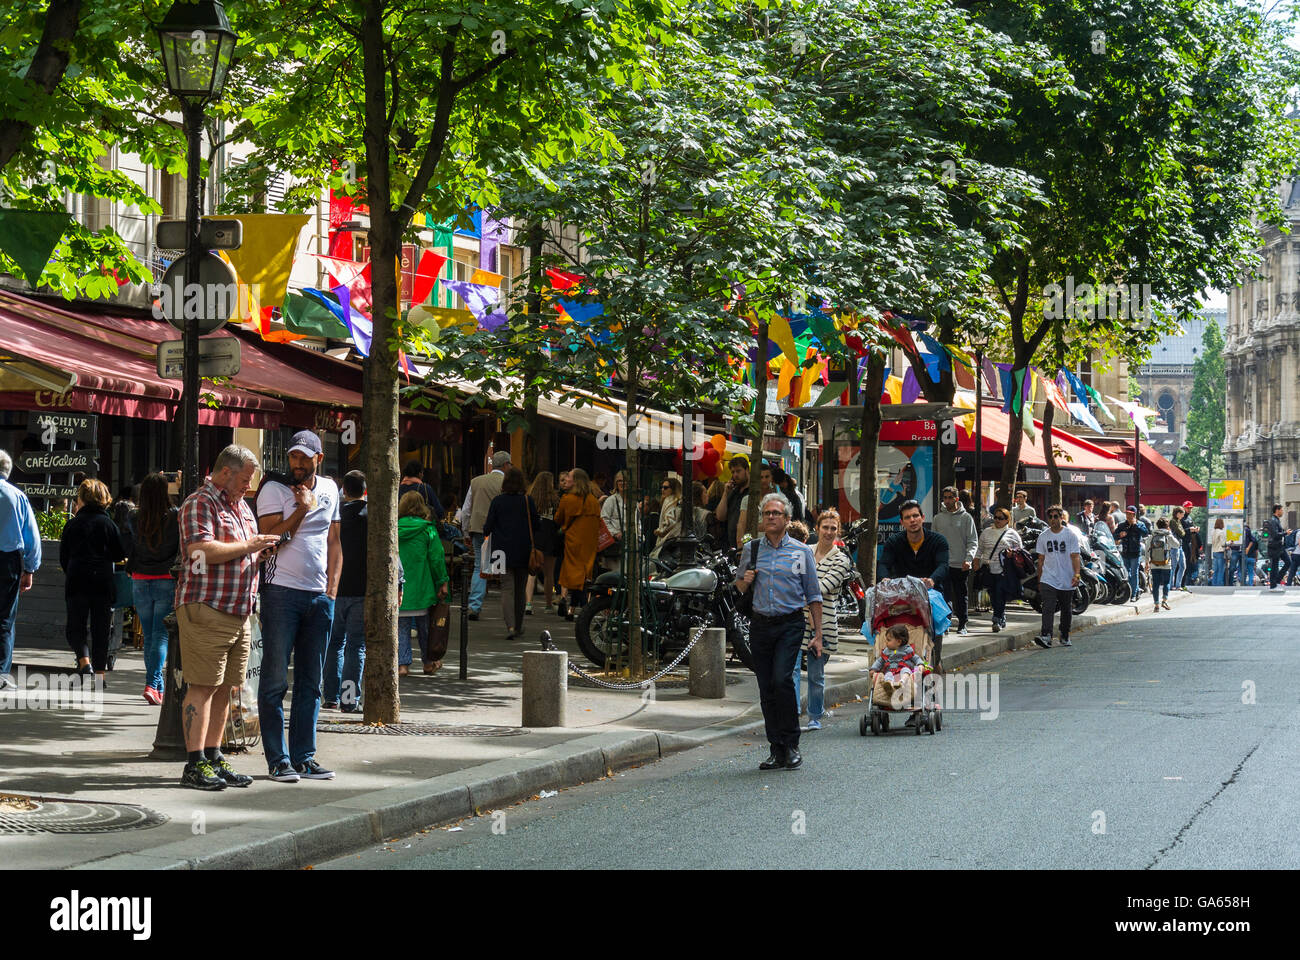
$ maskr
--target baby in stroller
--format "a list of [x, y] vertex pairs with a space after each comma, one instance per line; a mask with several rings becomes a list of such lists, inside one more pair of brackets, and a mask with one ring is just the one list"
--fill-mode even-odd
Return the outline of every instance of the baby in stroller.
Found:
[[896, 624], [888, 628], [884, 638], [884, 649], [869, 668], [874, 701], [881, 707], [897, 710], [912, 706], [915, 690], [915, 681], [925, 663], [910, 642], [908, 626], [901, 624]]

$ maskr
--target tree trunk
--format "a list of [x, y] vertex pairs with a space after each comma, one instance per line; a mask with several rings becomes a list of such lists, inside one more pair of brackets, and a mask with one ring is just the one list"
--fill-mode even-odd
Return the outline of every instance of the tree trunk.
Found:
[[869, 357], [860, 397], [862, 402], [860, 449], [860, 510], [865, 523], [863, 532], [858, 539], [858, 565], [865, 582], [869, 585], [876, 583], [876, 560], [878, 536], [878, 493], [876, 483], [877, 448], [881, 426], [880, 398], [883, 387], [886, 352], [882, 349], [873, 349]]
[[640, 488], [639, 449], [635, 434], [640, 368], [633, 355], [629, 354], [626, 399], [626, 463], [628, 479], [625, 486], [624, 537], [624, 552], [630, 562], [625, 564], [627, 580], [629, 652], [628, 665], [632, 679], [641, 679], [644, 674], [644, 662], [641, 638], [641, 590], [642, 586], [641, 537], [641, 522], [631, 501], [633, 497], [641, 498]]
[[398, 584], [395, 550], [397, 541], [398, 387], [394, 333], [398, 307], [396, 268], [405, 217], [391, 209], [389, 131], [386, 116], [386, 77], [381, 4], [365, 4], [361, 23], [366, 124], [364, 137], [371, 216], [371, 269], [373, 337], [370, 353], [364, 362], [362, 428], [367, 442], [365, 466], [368, 494], [367, 593], [364, 612], [367, 636], [367, 668], [364, 672], [364, 718], [367, 723], [400, 723], [400, 705], [397, 681], [397, 630]]
[[[53, 92], [63, 77], [69, 62], [72, 44], [79, 26], [82, 4], [81, 0], [51, 0], [45, 14], [41, 38], [22, 82], [25, 86], [38, 89], [47, 95]], [[34, 128], [32, 123], [26, 119], [10, 118], [0, 121], [0, 169], [1, 171], [30, 138]], [[39, 109], [34, 112], [39, 115], [45, 112]]]
[[768, 367], [767, 359], [768, 345], [768, 323], [762, 320], [759, 324], [755, 367], [756, 395], [755, 418], [756, 430], [751, 449], [750, 478], [746, 515], [743, 519], [744, 527], [755, 539], [759, 534], [759, 495], [764, 437], [766, 422]]
[[[535, 383], [536, 377], [544, 362], [539, 345], [536, 352], [528, 353], [524, 365], [525, 376], [523, 413], [526, 424], [526, 432], [524, 444], [523, 469], [528, 480], [534, 478], [539, 468], [536, 440], [540, 425], [538, 410], [538, 389]], [[529, 226], [528, 239], [530, 259], [527, 303], [530, 321], [540, 326], [542, 314], [542, 284], [543, 276], [541, 260], [544, 236], [541, 222], [534, 222]]]
[[1055, 459], [1052, 441], [1052, 431], [1054, 419], [1055, 406], [1049, 401], [1046, 405], [1042, 426], [1042, 437], [1050, 483], [1049, 505], [1054, 504], [1064, 505], [1063, 499], [1061, 475]]

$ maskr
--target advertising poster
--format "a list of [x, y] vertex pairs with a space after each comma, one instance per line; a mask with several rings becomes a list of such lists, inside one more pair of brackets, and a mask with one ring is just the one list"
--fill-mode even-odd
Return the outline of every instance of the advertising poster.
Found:
[[1227, 544], [1230, 548], [1234, 546], [1240, 547], [1242, 543], [1244, 531], [1244, 519], [1239, 517], [1224, 517], [1226, 540]]
[[[878, 514], [881, 538], [899, 529], [899, 508], [905, 500], [914, 499], [921, 503], [928, 521], [936, 508], [935, 471], [935, 451], [932, 443], [907, 444], [883, 443], [877, 447], [877, 486], [880, 500]], [[860, 455], [855, 448], [841, 448], [839, 452], [839, 509], [846, 523], [861, 516], [860, 483]]]
[[1243, 514], [1245, 510], [1245, 480], [1218, 479], [1209, 481], [1207, 485], [1207, 504], [1209, 514]]

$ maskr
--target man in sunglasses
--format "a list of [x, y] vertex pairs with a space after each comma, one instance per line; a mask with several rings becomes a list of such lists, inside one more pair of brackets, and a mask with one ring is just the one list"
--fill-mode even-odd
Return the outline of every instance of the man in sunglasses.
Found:
[[1080, 553], [1080, 538], [1074, 529], [1065, 525], [1065, 511], [1059, 504], [1048, 508], [1047, 516], [1050, 527], [1040, 533], [1036, 545], [1039, 591], [1042, 602], [1042, 624], [1040, 634], [1034, 641], [1041, 647], [1046, 648], [1052, 645], [1053, 617], [1059, 605], [1060, 611], [1060, 642], [1062, 646], [1072, 646], [1069, 638], [1074, 590], [1080, 581], [1081, 562]]

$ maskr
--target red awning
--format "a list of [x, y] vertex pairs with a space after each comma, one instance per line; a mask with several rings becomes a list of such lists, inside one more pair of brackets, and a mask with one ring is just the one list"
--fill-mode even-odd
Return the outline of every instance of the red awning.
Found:
[[[1067, 432], [1054, 425], [1052, 433], [1054, 446], [1058, 451], [1056, 458], [1058, 468], [1063, 472], [1072, 471], [1091, 474], [1102, 473], [1112, 475], [1116, 484], [1131, 483], [1132, 468], [1106, 449]], [[986, 405], [983, 409], [981, 419], [982, 435], [982, 451], [996, 456], [1004, 453], [1012, 424], [1010, 416]], [[1022, 438], [1019, 460], [1024, 467], [1043, 468], [1048, 464], [1042, 442], [1042, 422], [1034, 420], [1037, 432], [1032, 443], [1027, 435]], [[958, 426], [958, 450], [974, 452], [975, 447], [974, 434]]]
[[[25, 362], [64, 374], [75, 383], [60, 397], [60, 408], [157, 420], [173, 420], [179, 413], [181, 381], [158, 378], [154, 356], [157, 343], [169, 336], [143, 337], [123, 322], [121, 330], [114, 327], [125, 318], [106, 315], [86, 316], [0, 289], [0, 355], [11, 361]], [[256, 428], [275, 428], [284, 405], [274, 398], [226, 386], [208, 386], [219, 407], [199, 406], [200, 424]]]
[[[1141, 469], [1139, 498], [1143, 504], [1160, 505], [1181, 505], [1188, 501], [1195, 507], [1207, 507], [1206, 490], [1147, 443], [1140, 441]], [[1108, 437], [1101, 442], [1114, 450], [1116, 456], [1131, 467], [1134, 463], [1134, 438]]]

